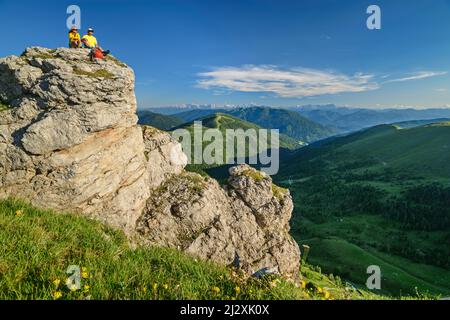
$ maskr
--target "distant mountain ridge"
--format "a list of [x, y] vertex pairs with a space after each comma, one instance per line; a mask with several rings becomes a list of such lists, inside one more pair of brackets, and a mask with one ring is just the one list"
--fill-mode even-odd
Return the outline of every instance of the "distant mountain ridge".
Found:
[[[217, 112], [228, 113], [239, 117], [239, 110], [249, 109], [250, 110], [259, 109], [284, 110], [293, 111], [313, 122], [321, 125], [334, 133], [347, 133], [363, 129], [382, 124], [390, 124], [400, 122], [422, 120], [428, 120], [442, 118], [450, 118], [450, 108], [439, 108], [417, 109], [412, 108], [404, 109], [388, 108], [382, 109], [378, 109], [354, 107], [341, 107], [333, 104], [321, 105], [311, 105], [288, 107], [279, 107], [247, 105], [229, 105], [221, 106], [208, 104], [200, 105], [187, 104], [182, 106], [155, 108], [147, 109], [153, 112], [172, 115], [176, 114], [187, 122], [194, 120], [196, 118]], [[244, 118], [241, 114], [242, 119], [252, 122], [248, 117]], [[256, 123], [264, 128], [266, 126], [262, 123]]]
[[293, 111], [279, 108], [259, 107], [247, 107], [245, 108], [206, 109], [191, 110], [175, 114], [175, 116], [182, 119], [186, 122], [191, 122], [197, 119], [218, 113], [228, 114], [235, 117], [255, 124], [263, 128], [270, 129], [278, 129], [280, 133], [305, 143], [309, 143], [329, 137], [337, 133], [337, 131], [312, 121]]
[[420, 120], [427, 120], [441, 118], [450, 118], [450, 108], [416, 109], [373, 109], [357, 108], [339, 107], [332, 105], [314, 106], [294, 107], [289, 109], [299, 113], [308, 119], [326, 126], [334, 127], [341, 132], [350, 132], [382, 124], [388, 124], [400, 122]]

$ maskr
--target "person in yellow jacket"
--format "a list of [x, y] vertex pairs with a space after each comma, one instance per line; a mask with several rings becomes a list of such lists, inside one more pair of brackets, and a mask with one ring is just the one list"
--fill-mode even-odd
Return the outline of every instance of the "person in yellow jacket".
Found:
[[70, 31], [68, 36], [69, 38], [69, 48], [80, 48], [82, 43], [80, 37], [80, 33], [79, 35], [78, 30], [76, 27], [72, 27]]
[[95, 36], [93, 35], [94, 31], [92, 28], [88, 28], [87, 33], [87, 34], [82, 37], [82, 42], [85, 48], [91, 49], [90, 56], [91, 60], [93, 60], [95, 50], [101, 50], [104, 56], [108, 55], [110, 52], [109, 50], [103, 51], [103, 50], [98, 44], [98, 42]]
[[87, 30], [87, 34], [82, 37], [82, 40], [81, 40], [85, 48], [93, 49], [98, 47], [98, 43], [96, 37], [93, 35], [94, 31], [91, 27]]

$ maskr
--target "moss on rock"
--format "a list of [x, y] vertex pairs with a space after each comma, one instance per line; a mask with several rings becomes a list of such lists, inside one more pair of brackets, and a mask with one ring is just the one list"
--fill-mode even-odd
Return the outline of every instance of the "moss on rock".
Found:
[[250, 168], [242, 172], [242, 175], [244, 175], [252, 178], [254, 181], [259, 182], [263, 181], [265, 178], [265, 177], [262, 172], [256, 170], [252, 168]]
[[7, 111], [5, 110], [11, 109], [11, 106], [7, 104], [0, 100], [0, 112], [3, 111]]
[[272, 185], [271, 186], [274, 197], [278, 199], [280, 201], [282, 201], [287, 193], [288, 193], [288, 189], [283, 188], [276, 185], [272, 183]]
[[92, 72], [82, 70], [75, 67], [74, 69], [74, 73], [78, 75], [82, 75], [87, 76], [93, 78], [105, 78], [109, 79], [113, 77], [113, 75], [108, 71], [104, 69], [100, 69], [96, 71]]

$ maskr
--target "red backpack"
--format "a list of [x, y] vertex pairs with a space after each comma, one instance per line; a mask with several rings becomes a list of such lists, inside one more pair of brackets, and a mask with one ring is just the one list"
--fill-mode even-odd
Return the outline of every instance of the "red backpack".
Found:
[[97, 48], [96, 48], [92, 51], [94, 51], [93, 53], [93, 57], [97, 59], [103, 59], [104, 57], [102, 50], [101, 50]]

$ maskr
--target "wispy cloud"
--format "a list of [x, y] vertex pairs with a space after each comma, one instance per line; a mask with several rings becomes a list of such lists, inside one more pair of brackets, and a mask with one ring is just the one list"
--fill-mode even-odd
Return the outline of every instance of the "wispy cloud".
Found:
[[409, 76], [396, 79], [387, 80], [386, 83], [398, 82], [402, 82], [416, 80], [424, 79], [437, 76], [441, 76], [447, 74], [447, 72], [424, 71], [423, 71], [419, 72], [417, 72], [410, 75]]
[[359, 73], [352, 75], [347, 75], [335, 72], [303, 68], [282, 69], [275, 66], [267, 65], [246, 65], [241, 67], [222, 67], [216, 68], [211, 71], [198, 74], [201, 79], [197, 81], [197, 87], [205, 89], [219, 89], [231, 91], [248, 92], [262, 92], [273, 93], [280, 97], [294, 98], [298, 98], [330, 94], [335, 94], [353, 92], [360, 92], [377, 89], [379, 85], [373, 81], [373, 75]]

